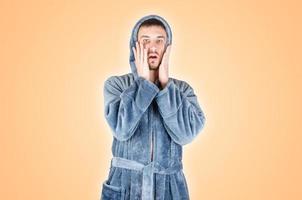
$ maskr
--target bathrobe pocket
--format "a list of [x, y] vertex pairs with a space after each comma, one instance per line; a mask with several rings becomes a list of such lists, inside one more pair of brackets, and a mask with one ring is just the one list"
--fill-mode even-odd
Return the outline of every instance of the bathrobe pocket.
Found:
[[125, 198], [125, 189], [120, 186], [115, 186], [108, 184], [108, 182], [107, 180], [103, 182], [102, 192], [101, 199], [102, 200], [124, 200]]

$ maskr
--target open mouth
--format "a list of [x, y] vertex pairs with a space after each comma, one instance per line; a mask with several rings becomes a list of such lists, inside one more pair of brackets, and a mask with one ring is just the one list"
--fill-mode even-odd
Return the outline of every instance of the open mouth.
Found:
[[159, 58], [155, 55], [151, 55], [150, 57], [149, 55], [149, 59], [155, 59]]

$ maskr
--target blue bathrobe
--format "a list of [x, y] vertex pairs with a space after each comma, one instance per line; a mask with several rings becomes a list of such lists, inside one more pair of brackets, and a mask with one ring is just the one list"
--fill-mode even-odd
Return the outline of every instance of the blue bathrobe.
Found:
[[139, 25], [144, 21], [151, 18], [155, 18], [161, 21], [165, 26], [167, 34], [167, 45], [171, 44], [172, 38], [171, 28], [163, 18], [157, 15], [149, 15], [140, 19], [135, 25], [132, 31], [130, 42], [130, 59], [131, 73], [118, 76], [111, 76], [104, 83], [104, 114], [113, 135], [112, 152], [113, 156], [110, 165], [109, 176], [102, 184], [101, 199], [104, 200], [173, 200], [189, 200], [189, 193], [186, 179], [182, 170], [182, 147], [192, 141], [201, 131], [204, 126], [205, 120], [205, 116], [200, 106], [192, 88], [187, 82], [170, 77], [166, 86], [161, 91], [159, 82], [154, 83], [138, 76], [135, 64], [134, 56], [132, 48], [137, 40], [137, 36]]

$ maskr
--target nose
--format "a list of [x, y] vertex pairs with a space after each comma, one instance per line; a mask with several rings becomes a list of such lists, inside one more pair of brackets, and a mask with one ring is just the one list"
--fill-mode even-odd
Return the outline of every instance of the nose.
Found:
[[160, 49], [160, 45], [158, 44], [154, 41], [150, 41], [146, 43], [145, 44], [145, 48], [149, 49], [150, 52], [156, 52], [156, 50]]
[[156, 50], [156, 48], [157, 47], [154, 46], [150, 47], [150, 51], [153, 52], [157, 51]]

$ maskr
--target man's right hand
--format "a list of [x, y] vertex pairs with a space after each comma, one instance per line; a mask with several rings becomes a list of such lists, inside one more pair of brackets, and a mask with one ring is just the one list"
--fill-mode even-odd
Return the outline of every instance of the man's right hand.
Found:
[[148, 60], [147, 53], [147, 49], [144, 48], [143, 44], [136, 42], [136, 48], [134, 47], [132, 47], [133, 53], [134, 51], [135, 60], [135, 64], [137, 68], [138, 76], [140, 76], [150, 81], [150, 76]]

